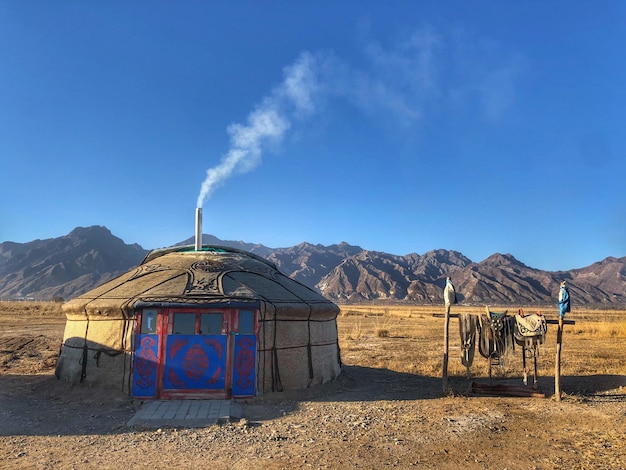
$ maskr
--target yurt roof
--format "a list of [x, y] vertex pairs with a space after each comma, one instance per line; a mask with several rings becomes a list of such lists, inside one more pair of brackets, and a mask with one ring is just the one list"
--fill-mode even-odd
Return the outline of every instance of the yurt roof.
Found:
[[283, 307], [290, 311], [296, 311], [299, 305], [310, 311], [324, 310], [334, 315], [338, 314], [338, 307], [315, 291], [281, 273], [274, 264], [254, 254], [228, 247], [216, 246], [203, 246], [202, 250], [196, 251], [193, 245], [154, 250], [147, 255], [140, 265], [117, 277], [69, 301], [63, 308], [67, 315], [76, 314], [81, 315], [132, 316], [135, 308], [151, 306], [157, 307], [168, 306], [234, 306], [257, 305], [261, 301], [271, 304], [278, 310]]

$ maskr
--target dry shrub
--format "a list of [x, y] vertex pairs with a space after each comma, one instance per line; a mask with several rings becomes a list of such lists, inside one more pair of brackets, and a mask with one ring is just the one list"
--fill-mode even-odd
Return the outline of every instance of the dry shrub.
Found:
[[360, 317], [353, 326], [353, 327], [350, 332], [345, 336], [349, 340], [355, 341], [361, 339], [363, 335], [361, 321]]
[[377, 328], [376, 332], [376, 336], [379, 337], [384, 338], [389, 337], [389, 330], [385, 328]]
[[390, 330], [388, 326], [390, 322], [389, 318], [386, 313], [386, 316], [380, 316], [376, 318], [376, 322], [375, 335], [380, 338], [388, 338], [390, 335]]

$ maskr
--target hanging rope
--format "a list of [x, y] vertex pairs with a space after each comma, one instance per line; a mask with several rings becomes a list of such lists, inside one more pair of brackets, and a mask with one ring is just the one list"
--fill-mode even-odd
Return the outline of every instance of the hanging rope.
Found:
[[281, 392], [283, 391], [282, 383], [280, 378], [280, 374], [278, 357], [276, 343], [278, 332], [277, 328], [278, 322], [276, 312], [276, 307], [272, 302], [272, 307], [274, 308], [273, 323], [274, 323], [273, 338], [273, 344], [271, 353], [272, 363], [272, 391], [276, 391]]
[[459, 313], [459, 329], [461, 341], [461, 358], [462, 364], [466, 366], [468, 369], [472, 366], [475, 350], [475, 348], [478, 317], [475, 315], [464, 313]]
[[311, 338], [311, 324], [312, 308], [307, 302], [307, 306], [309, 311], [307, 319], [307, 328], [308, 332], [307, 349], [307, 353], [309, 372], [309, 378], [312, 383], [314, 376], [313, 361], [312, 361]]
[[85, 335], [84, 339], [83, 348], [81, 368], [81, 372], [80, 383], [83, 382], [87, 375], [87, 369], [88, 349], [88, 345], [87, 343], [88, 339], [89, 321], [89, 317], [85, 307], [86, 324], [85, 331]]
[[506, 311], [502, 313], [490, 312], [487, 307], [487, 314], [480, 315], [478, 319], [479, 351], [483, 357], [491, 359], [500, 359], [500, 365], [503, 365], [504, 356], [515, 349], [514, 333], [515, 329], [515, 321], [514, 317], [508, 316]]

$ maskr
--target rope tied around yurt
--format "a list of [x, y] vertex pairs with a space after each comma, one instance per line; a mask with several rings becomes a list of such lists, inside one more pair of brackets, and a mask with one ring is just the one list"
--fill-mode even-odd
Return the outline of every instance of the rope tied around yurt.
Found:
[[78, 349], [82, 350], [82, 355], [78, 362], [82, 366], [81, 371], [81, 383], [87, 376], [87, 372], [86, 370], [90, 351], [94, 352], [93, 358], [96, 362], [96, 367], [99, 367], [99, 359], [102, 353], [109, 357], [115, 357], [125, 353], [132, 353], [132, 351], [125, 349], [120, 350], [101, 348], [89, 347], [86, 339], [82, 346], [74, 346], [66, 342], [62, 344], [62, 348], [74, 349]]
[[277, 335], [277, 328], [278, 322], [276, 314], [276, 307], [272, 302], [272, 306], [274, 307], [274, 327], [273, 342], [271, 354], [272, 362], [272, 391], [277, 391], [282, 392], [283, 390], [282, 383], [280, 377], [280, 373], [278, 361], [277, 349], [276, 345]]
[[[295, 320], [283, 319], [279, 320], [276, 315], [278, 308], [276, 304], [262, 295], [260, 297], [264, 302], [272, 306], [274, 310], [273, 320], [274, 330], [272, 347], [270, 349], [271, 358], [272, 386], [272, 391], [283, 391], [278, 358], [278, 350], [297, 349], [301, 348], [302, 346], [285, 347], [277, 348], [278, 326], [278, 322], [289, 321], [307, 321], [307, 342], [306, 346], [307, 354], [307, 360], [309, 375], [309, 379], [312, 383], [315, 377], [312, 349], [311, 326], [313, 312], [313, 307], [308, 301], [294, 291], [271, 276], [265, 278], [280, 285], [307, 307], [308, 311], [306, 320]], [[338, 345], [338, 337], [337, 340], [327, 344], [317, 344], [314, 346], [319, 346]], [[255, 271], [249, 271], [242, 268], [241, 272], [249, 272], [259, 274]], [[260, 352], [268, 351], [259, 349]], [[265, 318], [261, 321], [265, 323]], [[239, 281], [240, 284], [244, 284]]]
[[[95, 362], [96, 367], [100, 368], [100, 358], [103, 353], [109, 357], [115, 357], [124, 354], [128, 354], [129, 358], [133, 352], [127, 348], [126, 342], [126, 338], [130, 320], [122, 309], [122, 313], [124, 320], [123, 331], [121, 341], [121, 349], [115, 349], [95, 346], [96, 342], [89, 339], [91, 322], [96, 321], [117, 321], [109, 318], [92, 318], [85, 305], [83, 308], [83, 314], [85, 318], [85, 325], [84, 334], [80, 339], [82, 344], [72, 344], [67, 339], [61, 344], [59, 358], [63, 348], [83, 350], [77, 361], [80, 367], [80, 375], [79, 382], [83, 383], [88, 375], [88, 369], [90, 353], [94, 353], [91, 357]], [[122, 390], [123, 388], [124, 375], [126, 375], [126, 361], [124, 361], [124, 374], [122, 380]]]
[[307, 329], [308, 333], [307, 348], [307, 353], [309, 372], [309, 378], [312, 382], [314, 377], [314, 372], [312, 359], [311, 338], [311, 323], [312, 309], [311, 305], [307, 302], [306, 304], [308, 308], [309, 312], [307, 319]]
[[[330, 319], [318, 320], [308, 317], [304, 319], [277, 319], [274, 310], [274, 315], [271, 319], [264, 318], [260, 319], [263, 324], [270, 322], [274, 325], [274, 332], [271, 345], [268, 345], [264, 342], [265, 334], [259, 336], [264, 340], [259, 343], [258, 351], [261, 353], [270, 352], [271, 357], [272, 391], [282, 391], [282, 384], [278, 359], [278, 351], [300, 349], [306, 347], [307, 353], [307, 359], [309, 363], [309, 377], [314, 380], [313, 353], [313, 348], [317, 347], [338, 346], [338, 340], [334, 339], [327, 342], [317, 342], [313, 345], [310, 328], [310, 325], [314, 323], [332, 323], [337, 328], [335, 319]], [[278, 323], [293, 323], [295, 322], [307, 322], [309, 334], [306, 345], [283, 346], [281, 347], [277, 346], [278, 330]], [[265, 303], [272, 306], [276, 310], [276, 305], [269, 301]], [[266, 357], [263, 353], [260, 357]], [[338, 351], [338, 355], [340, 358], [340, 352]]]
[[[258, 335], [259, 343], [257, 349], [259, 353], [270, 352], [271, 391], [282, 391], [282, 383], [280, 379], [280, 373], [278, 365], [278, 361], [276, 343], [276, 328], [277, 324], [276, 313], [276, 305], [267, 299], [264, 298], [260, 308], [262, 330], [263, 334]], [[272, 321], [274, 325], [274, 334], [272, 340], [272, 344], [268, 349], [266, 346], [266, 342], [265, 325], [268, 321]], [[260, 357], [263, 362], [263, 366], [260, 368], [262, 372], [262, 377], [257, 378], [264, 384], [266, 378], [265, 373], [266, 369], [265, 364], [266, 358], [264, 353]], [[266, 318], [268, 305], [274, 309], [273, 314], [273, 319], [269, 320]]]
[[85, 334], [83, 346], [82, 364], [79, 359], [79, 363], [81, 366], [81, 372], [80, 383], [83, 382], [87, 375], [86, 370], [87, 372], [87, 367], [88, 347], [87, 342], [89, 326], [90, 319], [85, 305], [84, 313], [85, 311], [86, 321]]
[[340, 369], [342, 367], [342, 363], [340, 350], [339, 339], [339, 335], [337, 322], [335, 320], [334, 324], [335, 328], [335, 337], [337, 338], [334, 344], [336, 344], [337, 352], [337, 361], [339, 365]]

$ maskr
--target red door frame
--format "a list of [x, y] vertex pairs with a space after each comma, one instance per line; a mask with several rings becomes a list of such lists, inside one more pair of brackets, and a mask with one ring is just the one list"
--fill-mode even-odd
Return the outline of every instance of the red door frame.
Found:
[[[155, 398], [217, 398], [230, 398], [232, 394], [232, 389], [235, 333], [239, 331], [239, 312], [243, 310], [254, 311], [254, 334], [257, 335], [259, 326], [258, 317], [258, 309], [252, 308], [196, 308], [178, 308], [169, 307], [149, 310], [157, 310], [157, 328], [156, 333], [159, 339], [157, 373]], [[163, 380], [165, 369], [165, 359], [168, 336], [172, 334], [174, 313], [196, 314], [196, 334], [199, 330], [200, 314], [205, 313], [222, 313], [222, 334], [226, 334], [226, 343], [225, 380], [224, 389], [216, 390], [182, 390], [172, 391], [163, 389]], [[139, 312], [135, 329], [135, 334], [140, 332], [143, 309]]]

